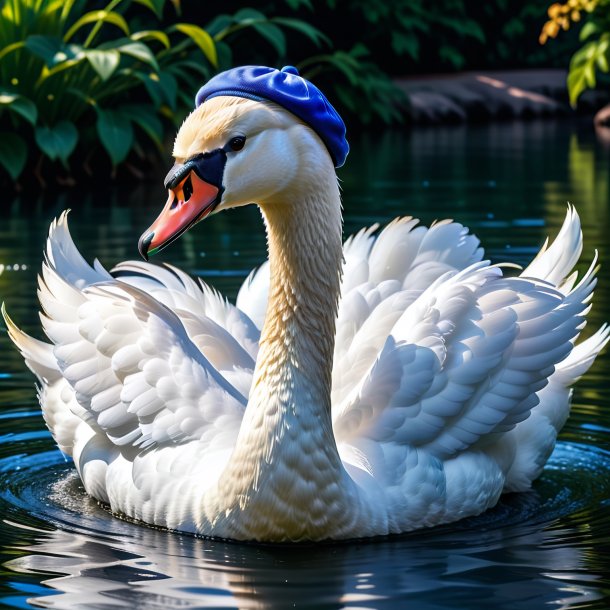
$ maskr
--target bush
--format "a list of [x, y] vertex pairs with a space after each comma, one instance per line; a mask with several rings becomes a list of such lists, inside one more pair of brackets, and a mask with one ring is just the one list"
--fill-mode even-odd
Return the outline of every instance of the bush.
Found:
[[[280, 54], [284, 54], [285, 38], [281, 28], [297, 29], [318, 45], [325, 38], [314, 28], [294, 19], [267, 19], [262, 13], [248, 9], [218, 17], [205, 29], [191, 23], [172, 22], [162, 25], [167, 0], [111, 0], [104, 8], [87, 11], [94, 3], [83, 0], [6, 0], [0, 12], [0, 164], [14, 182], [21, 174], [29, 161], [40, 180], [51, 167], [48, 161], [60, 163], [68, 176], [83, 169], [93, 174], [100, 166], [114, 169], [127, 160], [144, 162], [161, 149], [165, 131], [171, 133], [193, 104], [193, 84], [205, 81], [219, 69], [230, 65], [231, 50], [226, 40], [248, 27], [272, 43]], [[98, 142], [107, 156], [107, 162], [100, 158]], [[174, 18], [180, 1], [174, 0]]]
[[573, 24], [583, 25], [580, 31], [580, 41], [585, 43], [574, 54], [570, 62], [567, 84], [571, 106], [576, 106], [579, 97], [586, 89], [594, 89], [597, 85], [597, 72], [607, 74], [610, 70], [610, 0], [570, 0], [564, 4], [555, 3], [548, 8], [549, 19], [543, 27], [539, 40], [541, 44], [545, 44], [550, 38], [554, 38], [563, 30], [569, 30]]

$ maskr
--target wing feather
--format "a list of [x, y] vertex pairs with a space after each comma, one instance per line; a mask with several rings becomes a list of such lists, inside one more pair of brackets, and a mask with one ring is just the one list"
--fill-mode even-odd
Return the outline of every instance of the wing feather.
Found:
[[[371, 446], [369, 442], [417, 447], [440, 459], [448, 459], [483, 440], [487, 440], [507, 431], [528, 417], [539, 401], [537, 393], [545, 387], [556, 366], [568, 356], [581, 329], [595, 283], [595, 261], [577, 286], [573, 287], [573, 275], [565, 281], [574, 258], [562, 256], [559, 248], [550, 246], [551, 256], [536, 263], [546, 266], [548, 276], [559, 284], [559, 289], [546, 278], [537, 280], [526, 277], [503, 277], [500, 269], [485, 262], [471, 261], [480, 254], [470, 246], [461, 262], [470, 264], [464, 270], [454, 269], [440, 274], [422, 290], [413, 290], [407, 303], [381, 342], [369, 329], [381, 331], [370, 322], [389, 299], [404, 294], [400, 289], [378, 302], [356, 294], [376, 289], [374, 282], [354, 287], [344, 300], [349, 311], [357, 311], [356, 323], [343, 334], [351, 344], [337, 350], [344, 361], [334, 365], [340, 372], [344, 366], [352, 371], [351, 378], [341, 380], [342, 399], [334, 408], [334, 427], [338, 442], [343, 446]], [[438, 235], [423, 233], [414, 240], [420, 250], [429, 241], [429, 252], [438, 251], [442, 243], [440, 228], [455, 241], [464, 235], [461, 228], [440, 222]], [[571, 241], [578, 232], [571, 226], [561, 230]], [[358, 354], [367, 353], [358, 360], [349, 352], [352, 345]], [[416, 260], [406, 248], [402, 254]], [[396, 234], [388, 233], [396, 244]], [[384, 266], [381, 257], [375, 265]]]
[[[247, 338], [252, 339], [253, 324], [234, 308], [227, 307], [217, 295], [205, 291], [183, 273], [173, 269], [153, 269], [146, 264], [130, 263], [120, 266], [122, 281], [88, 267], [71, 242], [64, 215], [52, 227], [47, 254], [39, 284], [39, 295], [44, 312], [41, 317], [45, 331], [53, 343], [52, 353], [57, 367], [73, 391], [80, 410], [78, 415], [119, 447], [132, 445], [143, 448], [198, 440], [218, 444], [234, 439], [242, 419], [246, 398], [199, 349], [200, 344], [235, 377], [237, 369], [247, 379], [254, 362], [247, 348]], [[228, 329], [236, 326], [243, 331], [238, 340], [230, 336]], [[192, 309], [204, 302], [204, 313], [194, 314]], [[195, 341], [189, 337], [188, 330], [195, 331]], [[217, 321], [204, 315], [212, 311]], [[69, 267], [70, 259], [74, 261], [75, 269]], [[183, 307], [173, 311], [169, 305]]]

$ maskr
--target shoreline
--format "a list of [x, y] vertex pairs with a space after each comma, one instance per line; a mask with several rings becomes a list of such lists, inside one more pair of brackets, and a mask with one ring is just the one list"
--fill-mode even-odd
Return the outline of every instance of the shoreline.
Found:
[[393, 81], [408, 95], [409, 103], [406, 112], [407, 122], [414, 124], [432, 124], [478, 122], [546, 117], [555, 117], [588, 114], [594, 114], [610, 101], [609, 93], [600, 90], [586, 91], [579, 99], [577, 110], [572, 109], [569, 104], [566, 83], [567, 71], [562, 69], [532, 69], [534, 70], [476, 71], [447, 74], [412, 76], [397, 78]]

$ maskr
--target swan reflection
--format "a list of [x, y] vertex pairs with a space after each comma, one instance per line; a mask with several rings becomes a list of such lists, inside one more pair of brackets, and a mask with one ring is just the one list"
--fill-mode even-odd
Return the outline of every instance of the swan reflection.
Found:
[[45, 583], [50, 589], [49, 594], [29, 600], [35, 607], [105, 609], [112, 608], [231, 608], [250, 609], [273, 608], [357, 608], [380, 609], [416, 604], [418, 610], [480, 606], [528, 610], [550, 604], [561, 609], [600, 598], [593, 576], [586, 576], [586, 564], [582, 546], [568, 544], [575, 531], [559, 532], [535, 521], [534, 515], [542, 513], [543, 502], [535, 492], [507, 497], [499, 507], [480, 517], [463, 522], [459, 531], [441, 528], [411, 536], [373, 542], [327, 545], [257, 546], [194, 538], [116, 520], [79, 492], [74, 475], [57, 484], [53, 501], [66, 500], [59, 515], [60, 530], [29, 532], [35, 543], [15, 548], [22, 555], [5, 566], [17, 572], [53, 574]]

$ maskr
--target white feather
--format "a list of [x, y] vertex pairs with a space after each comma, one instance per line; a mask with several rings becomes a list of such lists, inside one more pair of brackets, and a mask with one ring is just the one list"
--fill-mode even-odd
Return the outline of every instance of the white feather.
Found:
[[[592, 300], [597, 258], [578, 283], [573, 269], [583, 248], [580, 221], [572, 205], [557, 238], [517, 277], [504, 277], [502, 268], [485, 261], [477, 238], [459, 223], [443, 220], [426, 229], [413, 218], [397, 219], [378, 233], [375, 226], [348, 239], [341, 253], [340, 196], [328, 154], [312, 132], [282, 110], [252, 101], [219, 97], [205, 104], [186, 122], [177, 139], [176, 150], [190, 151], [211, 133], [204, 118], [216, 108], [224, 128], [236, 121], [268, 122], [226, 166], [227, 192], [252, 202], [252, 188], [264, 190], [294, 174], [291, 192], [303, 197], [264, 208], [272, 264], [265, 263], [244, 282], [234, 306], [204, 284], [198, 284], [177, 268], [133, 261], [120, 264], [109, 274], [98, 261], [88, 266], [72, 242], [65, 213], [51, 225], [39, 287], [42, 323], [50, 344], [27, 337], [4, 313], [9, 333], [41, 385], [39, 394], [45, 420], [61, 449], [72, 456], [87, 491], [117, 512], [156, 525], [214, 536], [261, 540], [342, 539], [402, 532], [478, 514], [494, 504], [502, 492], [527, 489], [542, 470], [569, 412], [571, 384], [584, 374], [610, 338], [608, 326], [576, 345]], [[247, 155], [268, 140], [264, 153], [272, 156], [248, 183]], [[342, 253], [344, 262], [341, 284], [338, 270]]]

